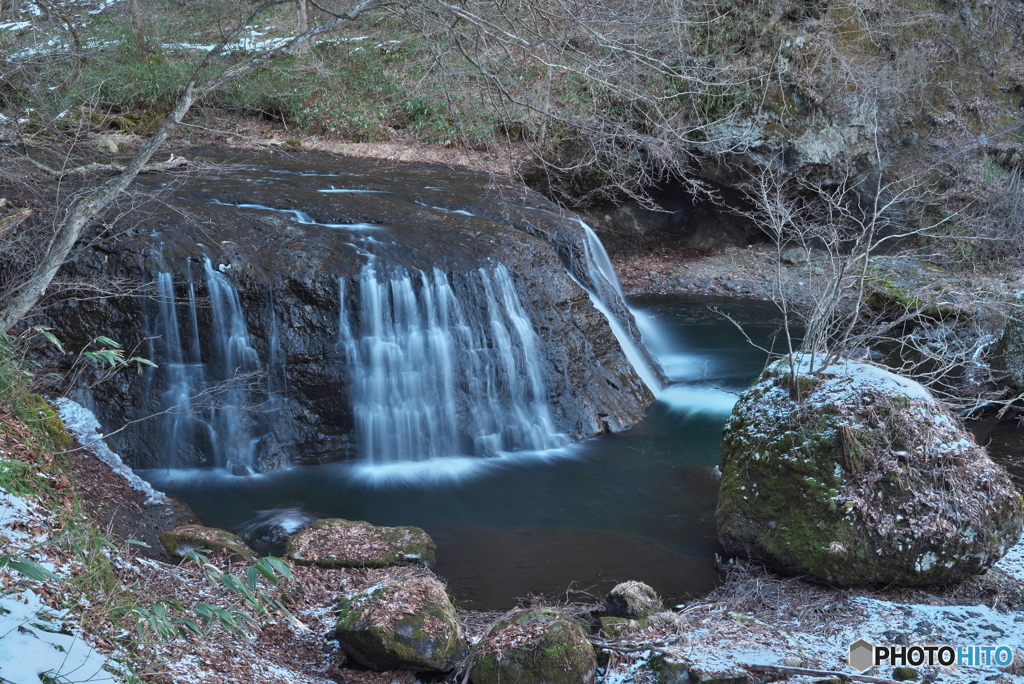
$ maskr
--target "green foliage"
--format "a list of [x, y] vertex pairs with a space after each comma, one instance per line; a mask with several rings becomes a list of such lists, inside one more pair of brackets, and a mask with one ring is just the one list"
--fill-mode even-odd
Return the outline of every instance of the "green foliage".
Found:
[[20, 497], [34, 497], [52, 494], [52, 490], [47, 479], [37, 472], [33, 465], [14, 460], [0, 460], [0, 488]]
[[80, 355], [102, 367], [113, 369], [126, 367], [135, 364], [137, 371], [141, 373], [144, 367], [156, 367], [155, 363], [147, 359], [135, 356], [126, 359], [123, 347], [113, 339], [103, 336], [98, 336], [90, 344], [91, 349], [87, 347]]
[[159, 600], [148, 607], [135, 605], [113, 611], [132, 620], [140, 633], [149, 633], [158, 640], [167, 641], [205, 634], [212, 626], [217, 625], [247, 641], [252, 639], [259, 630], [260, 620], [280, 616], [301, 629], [306, 628], [281, 602], [264, 591], [262, 582], [276, 587], [282, 579], [292, 579], [293, 575], [285, 562], [275, 557], [264, 557], [248, 568], [243, 576], [222, 571], [210, 561], [204, 551], [199, 550], [188, 553], [188, 558], [200, 567], [207, 582], [214, 586], [226, 588], [240, 601], [240, 605], [224, 606], [203, 602], [192, 605], [176, 600]]
[[36, 562], [17, 554], [0, 554], [0, 569], [9, 569], [19, 573], [31, 580], [38, 581], [56, 580], [58, 577], [48, 569]]

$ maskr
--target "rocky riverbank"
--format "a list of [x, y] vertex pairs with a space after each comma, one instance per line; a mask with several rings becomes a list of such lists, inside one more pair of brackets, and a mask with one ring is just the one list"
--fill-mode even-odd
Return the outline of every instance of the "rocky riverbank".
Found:
[[[153, 502], [97, 457], [93, 445], [64, 454], [71, 477], [50, 496], [4, 492], [5, 515], [0, 533], [6, 540], [4, 553], [33, 558], [51, 568], [58, 577], [42, 583], [9, 573], [5, 580], [5, 600], [28, 599], [32, 611], [66, 607], [61, 629], [90, 647], [82, 662], [118, 664], [148, 682], [290, 683], [460, 681], [468, 660], [453, 661], [453, 674], [422, 675], [411, 671], [372, 671], [345, 657], [336, 638], [339, 605], [384, 584], [403, 586], [430, 573], [416, 564], [381, 568], [292, 565], [290, 579], [260, 589], [283, 602], [297, 621], [266, 615], [248, 642], [218, 623], [203, 629], [201, 636], [156, 637], [152, 627], [160, 621], [141, 619], [137, 634], [133, 618], [154, 615], [158, 604], [174, 601], [169, 617], [185, 617], [201, 602], [234, 611], [245, 604], [223, 584], [213, 585], [195, 563], [172, 564], [157, 545], [142, 546], [127, 541], [152, 534], [150, 525], [170, 529], [182, 520], [165, 505]], [[845, 664], [849, 643], [861, 638], [880, 644], [947, 643], [955, 645], [1008, 645], [1019, 650], [1017, 664], [1005, 673], [995, 668], [919, 668], [918, 676], [937, 682], [1016, 681], [1024, 659], [1024, 544], [1018, 544], [986, 574], [954, 586], [924, 589], [840, 590], [771, 575], [758, 566], [735, 562], [724, 565], [725, 583], [710, 595], [647, 617], [599, 619], [606, 615], [622, 615], [622, 600], [591, 605], [565, 605], [538, 597], [523, 602], [523, 608], [545, 608], [579, 624], [596, 656], [597, 681], [631, 683], [686, 681], [766, 681], [776, 667], [852, 673]], [[72, 510], [87, 490], [89, 500], [118, 500], [118, 508], [89, 507], [93, 529], [105, 530], [103, 584], [96, 582], [94, 559], [84, 564], [60, 542], [68, 526], [61, 510]], [[458, 620], [468, 648], [457, 657], [474, 657], [472, 649], [494, 625], [521, 613], [502, 614], [458, 611]], [[3, 455], [47, 477], [45, 451], [16, 450], [6, 441]], [[41, 639], [36, 616], [22, 610], [2, 616], [8, 637], [29, 629]], [[254, 562], [221, 555], [210, 557], [220, 571], [244, 578]], [[20, 420], [5, 412], [4, 428], [25, 443], [31, 441]], [[58, 668], [56, 648], [37, 668]], [[825, 675], [793, 675], [792, 681], [817, 681]], [[890, 667], [868, 672], [884, 679], [894, 675]], [[121, 508], [144, 511], [145, 515], [118, 516]], [[83, 681], [107, 681], [98, 669]], [[383, 609], [404, 613], [408, 608], [385, 603]], [[521, 634], [505, 644], [527, 643]], [[6, 665], [0, 662], [0, 676], [7, 677]]]

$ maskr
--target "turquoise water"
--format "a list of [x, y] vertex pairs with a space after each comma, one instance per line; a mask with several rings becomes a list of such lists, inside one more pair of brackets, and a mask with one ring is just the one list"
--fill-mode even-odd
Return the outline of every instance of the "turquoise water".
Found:
[[678, 296], [631, 299], [649, 344], [675, 383], [663, 392], [643, 421], [627, 432], [596, 438], [555, 451], [511, 454], [497, 459], [457, 458], [383, 469], [344, 463], [297, 467], [254, 476], [234, 476], [222, 470], [153, 470], [140, 473], [158, 487], [189, 503], [207, 524], [238, 530], [260, 510], [298, 508], [316, 516], [365, 520], [378, 525], [414, 525], [424, 528], [438, 544], [436, 572], [447, 580], [454, 597], [470, 609], [503, 609], [514, 605], [517, 598], [537, 594], [556, 596], [572, 591], [601, 595], [617, 582], [631, 579], [647, 582], [672, 601], [707, 592], [720, 581], [713, 558], [718, 549], [713, 519], [718, 487], [712, 469], [717, 463], [721, 429], [736, 396], [763, 369], [765, 354], [749, 344], [733, 324], [708, 307], [718, 306], [737, 320], [758, 345], [770, 345], [778, 316], [770, 304]]

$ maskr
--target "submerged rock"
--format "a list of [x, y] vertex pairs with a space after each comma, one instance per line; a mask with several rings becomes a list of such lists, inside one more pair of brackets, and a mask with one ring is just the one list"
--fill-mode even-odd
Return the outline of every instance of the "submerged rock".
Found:
[[648, 617], [663, 610], [664, 606], [654, 589], [644, 583], [636, 581], [628, 581], [616, 585], [609, 593], [605, 600], [606, 611], [609, 616], [636, 620]]
[[470, 676], [473, 684], [583, 684], [594, 681], [597, 666], [595, 653], [582, 627], [575, 621], [549, 609], [536, 609], [520, 613], [495, 626], [480, 645]]
[[919, 585], [953, 581], [989, 568], [1018, 540], [1024, 520], [1022, 501], [1007, 475], [922, 385], [874, 366], [845, 360], [810, 373], [810, 356], [802, 356], [793, 375], [789, 358], [773, 363], [741, 397], [725, 427], [721, 449], [723, 476], [717, 514], [719, 537], [728, 552], [759, 561], [785, 572], [803, 574], [836, 585], [894, 584]]
[[193, 551], [200, 549], [206, 549], [215, 554], [222, 552], [227, 552], [232, 561], [244, 561], [251, 560], [256, 556], [240, 537], [224, 530], [197, 525], [185, 525], [160, 535], [159, 540], [170, 555], [175, 558], [182, 559]]
[[460, 621], [442, 583], [430, 576], [390, 578], [363, 590], [344, 600], [338, 605], [338, 618], [335, 634], [343, 651], [354, 661], [366, 667], [382, 671], [395, 669], [444, 672], [450, 671], [465, 652], [466, 643]]
[[237, 529], [240, 536], [249, 544], [262, 553], [280, 554], [290, 537], [306, 529], [318, 518], [298, 508], [282, 508], [257, 511], [253, 517]]
[[299, 564], [330, 568], [353, 567], [384, 567], [394, 565], [417, 565], [428, 567], [434, 563], [436, 546], [431, 538], [419, 527], [378, 527], [365, 522], [339, 519], [324, 519], [314, 523], [305, 530], [289, 538], [286, 548], [287, 557]]

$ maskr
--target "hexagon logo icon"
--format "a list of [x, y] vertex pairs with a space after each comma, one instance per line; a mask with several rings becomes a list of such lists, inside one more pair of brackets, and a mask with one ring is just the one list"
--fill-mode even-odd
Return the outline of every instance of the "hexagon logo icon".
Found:
[[874, 645], [864, 639], [860, 639], [849, 646], [849, 665], [854, 669], [862, 673], [866, 671], [872, 667], [874, 663]]

